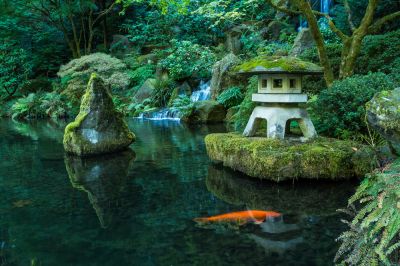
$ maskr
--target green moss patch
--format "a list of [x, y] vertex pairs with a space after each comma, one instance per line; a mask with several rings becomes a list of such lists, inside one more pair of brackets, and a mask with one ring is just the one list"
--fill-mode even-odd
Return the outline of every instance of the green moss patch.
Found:
[[224, 134], [211, 134], [205, 137], [207, 152], [212, 160], [223, 163], [224, 165], [236, 170], [240, 171], [252, 177], [271, 180], [277, 182], [296, 179], [328, 179], [332, 180], [349, 179], [355, 177], [361, 177], [373, 170], [376, 166], [376, 160], [373, 151], [367, 147], [355, 142], [324, 138], [320, 137], [310, 142], [306, 143], [294, 142], [255, 137], [256, 138], [248, 138], [236, 133], [226, 133]]
[[297, 58], [293, 57], [269, 56], [260, 56], [244, 62], [233, 70], [240, 73], [253, 72], [294, 72], [292, 73], [301, 72], [313, 72], [320, 73], [322, 72], [322, 68], [314, 63], [303, 61]]

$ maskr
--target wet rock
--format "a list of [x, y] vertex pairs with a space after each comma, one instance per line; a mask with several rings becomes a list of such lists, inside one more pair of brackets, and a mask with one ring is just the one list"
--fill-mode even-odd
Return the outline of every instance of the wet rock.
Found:
[[400, 87], [392, 91], [383, 91], [376, 94], [373, 98], [366, 106], [367, 113], [367, 117], [369, 124], [383, 136], [388, 142], [392, 149], [395, 154], [400, 155], [400, 91]]
[[106, 228], [112, 224], [113, 214], [122, 205], [121, 198], [129, 180], [129, 171], [131, 166], [135, 159], [135, 153], [129, 149], [119, 153], [86, 158], [67, 155], [64, 160], [65, 164], [72, 186], [87, 193], [89, 200], [93, 207], [99, 220], [101, 227]]
[[156, 79], [147, 79], [144, 83], [138, 90], [134, 96], [134, 101], [138, 103], [142, 103], [145, 99], [150, 98], [155, 88]]
[[309, 29], [307, 28], [303, 28], [298, 34], [294, 42], [294, 44], [292, 49], [288, 55], [296, 57], [303, 53], [306, 49], [312, 48], [315, 44], [314, 40]]
[[82, 156], [95, 155], [120, 151], [127, 148], [135, 139], [135, 135], [129, 130], [127, 125], [123, 118], [122, 114], [115, 110], [111, 95], [103, 80], [95, 74], [92, 74], [90, 81], [81, 102], [80, 111], [74, 122], [67, 125], [64, 135], [64, 148], [66, 152]]
[[210, 83], [212, 99], [216, 99], [217, 97], [222, 91], [235, 84], [235, 80], [238, 76], [231, 75], [230, 70], [240, 62], [238, 57], [232, 53], [226, 55], [223, 59], [215, 63], [213, 67], [212, 74], [211, 85]]
[[212, 123], [223, 122], [226, 116], [226, 111], [224, 107], [222, 105], [215, 101], [209, 100], [205, 101], [194, 102], [193, 112], [189, 115], [180, 119], [183, 121], [189, 123]]
[[[320, 137], [312, 141], [306, 143], [256, 137], [248, 138], [238, 134], [232, 133], [226, 134], [211, 134], [205, 137], [205, 141], [208, 155], [213, 160], [217, 162], [221, 162], [226, 166], [244, 173], [250, 176], [274, 181], [278, 182], [287, 180], [306, 179], [328, 179], [333, 180], [348, 179], [356, 177], [362, 177], [377, 167], [377, 163], [373, 151], [366, 146], [360, 144], [355, 142], [324, 138]], [[361, 149], [363, 153], [368, 152], [369, 156], [356, 156]]]

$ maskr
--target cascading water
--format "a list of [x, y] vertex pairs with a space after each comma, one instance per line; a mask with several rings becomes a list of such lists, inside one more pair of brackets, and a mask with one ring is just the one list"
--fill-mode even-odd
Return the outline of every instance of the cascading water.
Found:
[[[332, 5], [332, 0], [319, 0], [319, 10], [320, 12], [325, 14], [329, 14], [331, 5]], [[307, 21], [301, 16], [300, 15], [300, 20], [299, 25], [300, 23], [298, 30], [299, 32], [302, 28], [306, 28], [308, 25]], [[311, 0], [311, 5], [313, 9], [318, 9], [318, 0]], [[327, 25], [322, 25], [325, 26]]]
[[[163, 108], [163, 109], [153, 112], [144, 113], [140, 114], [138, 118], [140, 119], [157, 120], [174, 120], [179, 121], [181, 116], [181, 114], [179, 110], [167, 108]], [[190, 98], [192, 102], [196, 102], [205, 100], [209, 100], [211, 97], [211, 89], [210, 85], [211, 81], [201, 81], [198, 90], [194, 91], [193, 92]]]
[[202, 101], [205, 100], [209, 100], [211, 96], [211, 92], [210, 81], [206, 82], [205, 81], [201, 81], [199, 88], [199, 90], [193, 92], [190, 98], [192, 102]]

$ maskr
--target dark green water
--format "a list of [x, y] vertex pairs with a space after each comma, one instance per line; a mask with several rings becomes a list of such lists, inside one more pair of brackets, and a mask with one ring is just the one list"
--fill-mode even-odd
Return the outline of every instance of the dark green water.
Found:
[[[354, 183], [303, 183], [279, 185], [247, 179], [238, 173], [210, 164], [205, 152], [203, 139], [206, 134], [226, 130], [221, 126], [207, 127], [203, 126], [189, 127], [173, 122], [130, 121], [130, 126], [139, 139], [132, 147], [135, 153], [126, 152], [121, 154], [83, 160], [64, 156], [62, 145], [62, 135], [65, 124], [56, 124], [52, 122], [18, 123], [7, 120], [0, 121], [0, 265], [331, 265], [337, 246], [334, 240], [345, 228], [335, 210], [345, 206], [347, 199], [354, 191]], [[220, 225], [205, 228], [197, 227], [192, 218], [206, 216], [247, 209], [275, 210], [284, 214], [283, 219], [266, 222], [260, 225], [251, 224], [238, 228]]]

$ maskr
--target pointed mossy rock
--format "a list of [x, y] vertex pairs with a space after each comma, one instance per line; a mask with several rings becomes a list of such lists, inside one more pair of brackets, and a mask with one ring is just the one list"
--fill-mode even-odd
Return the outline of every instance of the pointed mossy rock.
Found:
[[306, 143], [256, 137], [248, 138], [236, 133], [220, 133], [207, 135], [205, 139], [207, 152], [210, 158], [214, 161], [223, 163], [223, 165], [244, 173], [249, 176], [278, 182], [287, 180], [306, 179], [326, 179], [333, 180], [348, 179], [356, 177], [362, 177], [377, 167], [377, 161], [374, 152], [368, 147], [355, 142], [320, 137], [316, 139]]
[[102, 79], [95, 74], [92, 74], [85, 93], [82, 98], [80, 111], [74, 122], [68, 124], [65, 130], [63, 143], [65, 152], [82, 156], [88, 156], [116, 152], [126, 149], [131, 143], [135, 141], [135, 135], [129, 129], [123, 118], [122, 114], [116, 111], [109, 90], [105, 85]]

